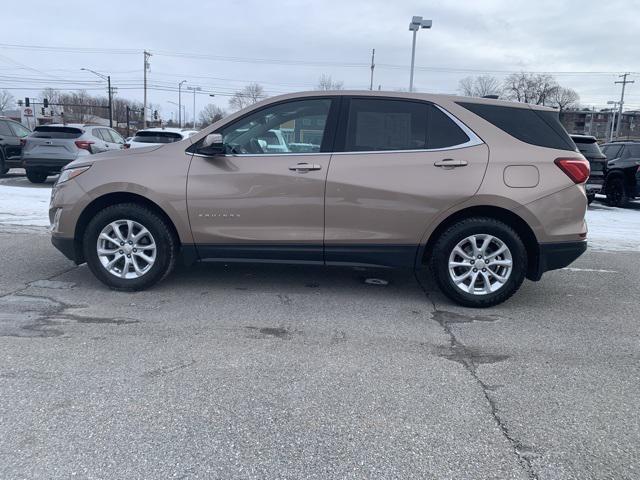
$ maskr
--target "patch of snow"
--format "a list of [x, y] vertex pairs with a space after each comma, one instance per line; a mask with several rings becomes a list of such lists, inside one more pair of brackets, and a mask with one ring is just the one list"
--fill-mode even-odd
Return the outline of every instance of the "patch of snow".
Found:
[[561, 270], [564, 270], [574, 272], [587, 272], [606, 273], [619, 273], [619, 272], [611, 270], [601, 269], [599, 269], [579, 268], [571, 267], [566, 267]]
[[[22, 227], [48, 227], [50, 224], [48, 216], [48, 209], [51, 193], [51, 188], [35, 188], [0, 185], [0, 227], [11, 227], [12, 232], [18, 230]], [[29, 228], [24, 228], [29, 232]]]
[[594, 203], [589, 206], [586, 216], [588, 231], [587, 239], [589, 248], [594, 250], [609, 251], [631, 251], [640, 252], [640, 209], [638, 204], [634, 203], [628, 208], [618, 208]]

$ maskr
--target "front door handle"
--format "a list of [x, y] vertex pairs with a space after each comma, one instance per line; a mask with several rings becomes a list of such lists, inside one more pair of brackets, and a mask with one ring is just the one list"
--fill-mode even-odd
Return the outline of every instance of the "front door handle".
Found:
[[296, 171], [300, 173], [306, 173], [309, 171], [315, 170], [319, 170], [321, 169], [321, 165], [317, 164], [312, 164], [304, 162], [302, 162], [295, 165], [289, 167], [290, 172], [291, 171]]
[[445, 159], [434, 162], [434, 166], [439, 167], [446, 169], [451, 169], [459, 167], [463, 167], [467, 165], [469, 163], [465, 160]]

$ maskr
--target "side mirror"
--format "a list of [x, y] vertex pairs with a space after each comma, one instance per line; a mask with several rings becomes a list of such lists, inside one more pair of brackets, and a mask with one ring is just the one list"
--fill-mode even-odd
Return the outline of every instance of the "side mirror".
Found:
[[223, 142], [223, 138], [221, 134], [217, 133], [213, 133], [206, 136], [197, 151], [200, 155], [213, 156], [219, 155], [225, 153], [225, 148]]

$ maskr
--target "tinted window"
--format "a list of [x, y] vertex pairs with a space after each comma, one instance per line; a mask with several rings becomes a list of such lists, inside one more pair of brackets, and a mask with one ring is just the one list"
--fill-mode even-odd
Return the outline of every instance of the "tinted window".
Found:
[[308, 153], [317, 152], [321, 150], [331, 103], [331, 99], [309, 99], [288, 102], [264, 108], [222, 129], [223, 141], [228, 153], [240, 154], [291, 153], [303, 152]]
[[372, 151], [411, 150], [445, 148], [466, 143], [470, 139], [446, 114], [431, 104], [399, 100], [375, 99], [356, 99], [351, 100], [345, 148], [346, 151]]
[[22, 125], [18, 123], [14, 122], [8, 122], [9, 125], [12, 129], [15, 135], [19, 137], [23, 137], [28, 136], [31, 132], [31, 131]]
[[430, 115], [428, 125], [429, 134], [428, 137], [428, 148], [432, 149], [439, 148], [444, 148], [463, 144], [469, 141], [470, 139], [454, 121], [439, 109], [433, 106], [429, 106]]
[[595, 139], [572, 137], [578, 149], [585, 157], [592, 158], [603, 158], [603, 154], [600, 148]]
[[627, 144], [625, 147], [622, 157], [623, 158], [640, 158], [640, 144]]
[[83, 132], [80, 128], [68, 127], [40, 126], [35, 128], [31, 136], [39, 138], [62, 139], [72, 139], [77, 138], [81, 136]]
[[92, 135], [106, 142], [113, 142], [105, 129], [97, 128], [96, 128], [92, 130]]
[[460, 105], [466, 108], [515, 138], [524, 142], [538, 146], [566, 150], [575, 150], [575, 145], [559, 121], [557, 112], [496, 105], [459, 102]]
[[178, 133], [174, 132], [162, 131], [140, 131], [132, 138], [131, 142], [148, 143], [159, 143], [163, 144], [176, 142], [182, 140], [182, 136]]
[[9, 127], [8, 122], [2, 121], [0, 121], [0, 135], [14, 136], [13, 132], [12, 131]]
[[369, 99], [351, 99], [345, 147], [346, 151], [412, 150], [427, 148], [427, 125], [428, 113], [427, 104], [397, 100]]
[[622, 145], [605, 145], [603, 148], [603, 152], [609, 161], [619, 157], [620, 152], [622, 148]]

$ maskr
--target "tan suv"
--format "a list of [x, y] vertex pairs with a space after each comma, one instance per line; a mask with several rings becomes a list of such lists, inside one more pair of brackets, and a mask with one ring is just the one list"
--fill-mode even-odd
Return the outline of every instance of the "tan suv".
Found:
[[543, 272], [568, 265], [586, 250], [585, 183], [590, 167], [550, 109], [495, 100], [412, 93], [341, 91], [291, 94], [272, 98], [229, 116], [185, 140], [169, 144], [100, 154], [72, 162], [62, 173], [53, 190], [50, 208], [53, 244], [75, 263], [87, 262], [94, 275], [111, 288], [133, 291], [151, 286], [169, 274], [179, 257], [186, 264], [199, 260], [308, 263], [312, 264], [420, 268], [428, 265], [442, 291], [455, 302], [472, 307], [492, 306], [509, 298], [526, 279], [539, 280]]

